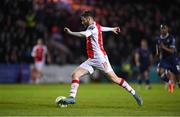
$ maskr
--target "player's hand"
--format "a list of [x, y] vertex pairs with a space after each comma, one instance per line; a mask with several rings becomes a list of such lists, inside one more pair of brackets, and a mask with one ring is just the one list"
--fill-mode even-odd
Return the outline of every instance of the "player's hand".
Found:
[[69, 28], [65, 27], [64, 30], [66, 33], [70, 34], [71, 32], [71, 30]]
[[160, 55], [156, 53], [155, 56], [155, 58], [159, 58]]
[[119, 27], [115, 27], [113, 30], [114, 33], [117, 34], [121, 32], [120, 28]]
[[161, 42], [159, 47], [161, 48], [164, 48], [166, 46], [162, 43]]

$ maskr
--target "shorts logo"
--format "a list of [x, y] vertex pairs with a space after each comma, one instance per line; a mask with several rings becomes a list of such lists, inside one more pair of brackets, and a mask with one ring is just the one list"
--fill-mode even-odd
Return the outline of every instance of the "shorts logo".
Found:
[[104, 68], [107, 69], [108, 67], [108, 66], [107, 62], [103, 62], [105, 63], [102, 63]]
[[180, 71], [180, 66], [178, 65], [176, 65], [176, 69], [177, 69], [179, 73]]

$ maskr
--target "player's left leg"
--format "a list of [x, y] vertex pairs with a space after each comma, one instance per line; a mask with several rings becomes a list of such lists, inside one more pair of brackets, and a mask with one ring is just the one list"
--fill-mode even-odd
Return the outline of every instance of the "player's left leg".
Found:
[[169, 78], [168, 87], [168, 91], [171, 93], [173, 93], [174, 89], [175, 79], [176, 77], [174, 73], [169, 70], [168, 73]]
[[114, 72], [115, 71], [113, 71], [105, 73], [107, 74], [108, 78], [110, 78], [110, 80], [111, 80], [115, 83], [122, 87], [132, 94], [133, 96], [136, 100], [139, 106], [141, 106], [143, 104], [143, 100], [139, 97], [135, 90], [122, 78], [118, 77]]
[[102, 57], [96, 60], [95, 64], [93, 66], [100, 70], [105, 72], [110, 80], [122, 87], [132, 94], [133, 96], [136, 100], [139, 106], [140, 104], [140, 107], [143, 103], [142, 99], [140, 98], [136, 92], [124, 79], [117, 76], [114, 72], [111, 66], [107, 56], [103, 57]]

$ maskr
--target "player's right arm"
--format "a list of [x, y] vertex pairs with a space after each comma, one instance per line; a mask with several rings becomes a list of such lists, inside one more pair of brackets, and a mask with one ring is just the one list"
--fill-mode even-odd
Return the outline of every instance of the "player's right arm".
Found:
[[135, 54], [135, 63], [138, 68], [140, 66], [139, 55], [138, 51], [136, 51]]
[[89, 30], [78, 32], [74, 32], [69, 29], [70, 28], [65, 27], [64, 30], [67, 34], [78, 37], [82, 38], [84, 37], [88, 37], [93, 33]]
[[159, 53], [159, 47], [156, 43], [156, 56], [159, 56], [160, 51]]

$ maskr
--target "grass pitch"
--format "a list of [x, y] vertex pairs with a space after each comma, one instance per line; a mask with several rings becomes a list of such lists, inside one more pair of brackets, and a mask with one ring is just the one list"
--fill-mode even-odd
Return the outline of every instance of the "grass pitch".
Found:
[[[79, 91], [77, 96], [76, 105], [70, 105], [66, 108], [57, 108], [55, 104], [55, 98], [60, 95], [67, 96], [70, 88], [70, 84], [56, 84], [46, 85], [48, 84], [42, 85], [31, 85], [19, 84], [11, 85], [0, 85], [0, 115], [3, 116], [141, 116], [139, 115], [146, 116], [180, 116], [180, 89], [176, 88], [174, 93], [170, 94], [164, 88], [164, 84], [160, 84], [152, 85], [152, 90], [145, 90], [143, 86], [138, 92], [140, 96], [144, 99], [144, 105], [141, 107], [138, 106], [132, 96], [122, 88], [114, 84], [80, 84]], [[131, 85], [136, 89], [138, 85]]]

